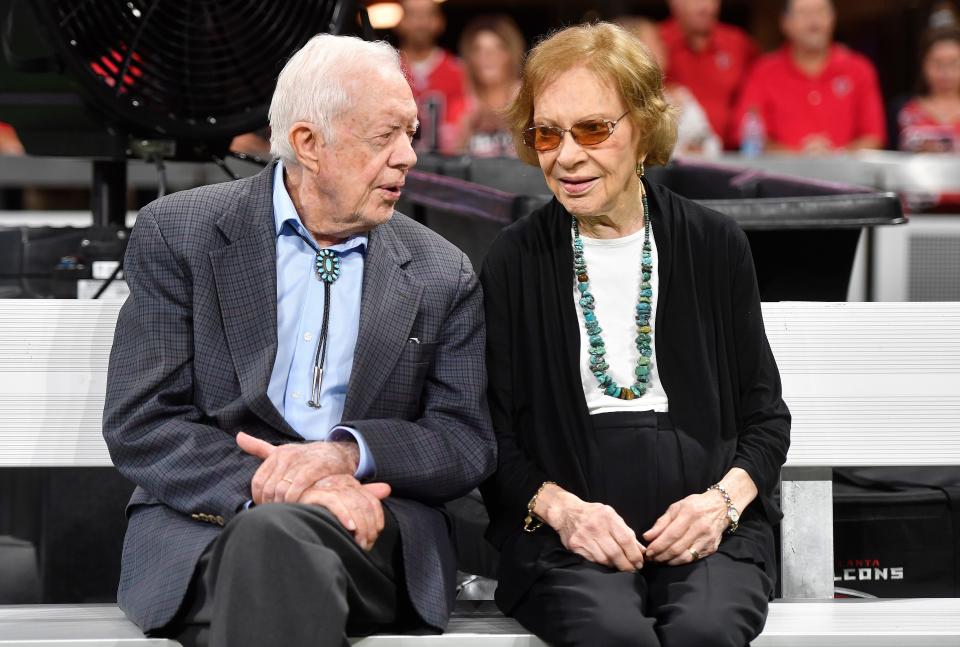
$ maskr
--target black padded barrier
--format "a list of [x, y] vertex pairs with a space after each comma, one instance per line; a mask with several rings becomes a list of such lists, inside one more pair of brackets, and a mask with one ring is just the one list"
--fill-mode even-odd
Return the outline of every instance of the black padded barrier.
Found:
[[[862, 232], [876, 226], [906, 223], [900, 199], [893, 193], [879, 193], [865, 187], [809, 180], [729, 166], [680, 159], [663, 168], [649, 168], [649, 179], [734, 218], [749, 236], [763, 301], [845, 301], [855, 255]], [[446, 158], [424, 155], [417, 167], [431, 169], [414, 171], [408, 179], [407, 192], [400, 208], [459, 245], [478, 269], [488, 248], [502, 227], [548, 201], [552, 197], [539, 169], [510, 158], [486, 159]]]

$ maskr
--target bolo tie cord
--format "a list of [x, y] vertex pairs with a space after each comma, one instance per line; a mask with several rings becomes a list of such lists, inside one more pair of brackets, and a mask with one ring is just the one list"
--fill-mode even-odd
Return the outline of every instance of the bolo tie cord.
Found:
[[[324, 298], [323, 317], [321, 329], [314, 355], [311, 388], [311, 397], [307, 404], [312, 408], [321, 409], [321, 392], [326, 354], [331, 304], [331, 285], [340, 277], [340, 256], [331, 250], [324, 249], [317, 252], [314, 265], [316, 278], [324, 284]], [[293, 232], [312, 248], [316, 249], [314, 245], [294, 227]]]
[[329, 324], [330, 312], [331, 287], [332, 283], [324, 281], [324, 303], [322, 327], [315, 352], [314, 359], [313, 375], [311, 397], [308, 405], [313, 408], [321, 408], [320, 397], [326, 353], [327, 340]]

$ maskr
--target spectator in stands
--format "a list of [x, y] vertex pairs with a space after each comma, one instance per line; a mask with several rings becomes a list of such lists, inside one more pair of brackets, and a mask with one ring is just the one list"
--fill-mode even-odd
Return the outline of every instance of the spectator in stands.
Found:
[[750, 73], [736, 111], [737, 138], [741, 139], [748, 120], [759, 118], [765, 130], [767, 150], [782, 150], [810, 154], [883, 147], [886, 138], [884, 111], [876, 72], [869, 60], [842, 45], [834, 43], [835, 11], [831, 0], [785, 0], [780, 24], [788, 42], [779, 50], [763, 56]]
[[23, 155], [24, 151], [23, 147], [13, 128], [8, 124], [0, 122], [0, 155]]
[[461, 149], [471, 155], [481, 157], [514, 156], [515, 152], [510, 131], [504, 113], [506, 106], [513, 100], [519, 87], [520, 70], [526, 47], [523, 37], [511, 17], [502, 14], [475, 18], [464, 28], [459, 45], [459, 51], [467, 72], [470, 91], [469, 108], [461, 138]]
[[936, 30], [951, 27], [960, 27], [960, 10], [958, 10], [954, 0], [941, 0], [933, 4], [928, 21], [928, 27], [932, 30]]
[[[670, 63], [669, 82], [689, 89], [706, 112], [713, 131], [723, 137], [729, 132], [733, 108], [747, 71], [759, 53], [755, 44], [746, 33], [736, 27], [718, 22], [721, 0], [669, 0], [671, 18], [661, 24], [661, 33]], [[730, 141], [727, 146], [735, 147], [737, 143]]]
[[931, 31], [925, 36], [921, 57], [922, 78], [920, 94], [905, 105], [898, 115], [900, 149], [915, 152], [960, 152], [960, 27], [949, 27]]
[[402, 61], [418, 105], [421, 128], [418, 150], [427, 152], [438, 151], [445, 153], [456, 153], [468, 106], [465, 74], [460, 62], [452, 54], [437, 46], [437, 40], [445, 29], [445, 20], [439, 4], [433, 0], [403, 0], [403, 17], [395, 30], [399, 40]]
[[663, 71], [665, 78], [665, 95], [669, 103], [678, 108], [678, 131], [674, 155], [697, 155], [714, 156], [719, 155], [722, 149], [722, 141], [712, 129], [706, 114], [702, 107], [689, 89], [672, 81], [669, 72], [669, 57], [656, 24], [647, 18], [629, 16], [618, 19], [616, 23], [627, 29], [641, 41], [655, 58]]
[[495, 445], [484, 398], [484, 335], [481, 291], [466, 256], [439, 236], [393, 210], [416, 155], [410, 145], [417, 118], [416, 105], [394, 48], [349, 37], [318, 35], [288, 61], [279, 77], [270, 110], [272, 153], [279, 159], [255, 177], [170, 195], [143, 208], [131, 235], [124, 265], [131, 292], [119, 315], [110, 361], [103, 432], [118, 470], [138, 486], [131, 501], [117, 602], [147, 632], [176, 637], [185, 646], [346, 645], [346, 637], [392, 627], [444, 628], [453, 604], [456, 566], [445, 516], [437, 506], [474, 488], [495, 467]]
[[230, 151], [258, 158], [269, 159], [270, 151], [270, 136], [268, 128], [264, 128], [257, 131], [242, 134], [234, 137], [230, 144]]
[[675, 138], [674, 109], [664, 101], [661, 70], [640, 43], [621, 27], [603, 23], [567, 28], [535, 47], [526, 61], [520, 93], [509, 111], [522, 160], [539, 165], [556, 199], [505, 229], [488, 253], [481, 273], [487, 318], [488, 397], [499, 449], [498, 471], [482, 488], [492, 521], [487, 535], [500, 549], [498, 607], [550, 644], [574, 646], [746, 645], [761, 632], [776, 573], [773, 526], [780, 516], [772, 499], [789, 442], [790, 416], [782, 399], [778, 371], [766, 339], [752, 257], [746, 237], [734, 221], [645, 180], [643, 166], [667, 163]]

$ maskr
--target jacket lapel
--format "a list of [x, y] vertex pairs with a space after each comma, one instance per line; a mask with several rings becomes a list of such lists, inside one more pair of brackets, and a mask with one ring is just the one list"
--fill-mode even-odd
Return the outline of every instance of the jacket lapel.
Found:
[[273, 175], [276, 166], [272, 164], [251, 181], [250, 190], [241, 196], [235, 211], [226, 213], [216, 224], [231, 244], [210, 252], [227, 343], [240, 383], [243, 400], [254, 413], [270, 426], [285, 434], [298, 438], [298, 434], [286, 423], [267, 396], [267, 390], [277, 351], [277, 313], [276, 240], [272, 201]]
[[370, 231], [368, 250], [365, 261], [359, 329], [353, 364], [344, 407], [343, 420], [363, 418], [389, 376], [408, 340], [419, 309], [423, 288], [421, 283], [408, 274], [404, 267], [411, 259], [410, 252], [399, 239], [389, 221]]

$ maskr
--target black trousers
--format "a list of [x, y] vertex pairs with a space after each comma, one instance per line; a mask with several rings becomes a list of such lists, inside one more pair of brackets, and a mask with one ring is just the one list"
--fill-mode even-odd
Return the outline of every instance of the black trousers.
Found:
[[772, 582], [756, 564], [736, 560], [722, 553], [717, 553], [689, 565], [675, 566], [647, 565], [637, 574], [617, 572], [584, 560], [580, 563], [551, 569], [541, 576], [513, 610], [512, 615], [526, 628], [552, 645], [591, 647], [744, 647], [760, 633], [765, 622]]
[[[521, 532], [505, 543], [500, 562], [500, 586], [496, 597], [502, 609], [547, 642], [557, 646], [708, 647], [744, 647], [759, 634], [764, 625], [773, 583], [760, 563], [718, 552], [689, 565], [671, 566], [649, 563], [638, 573], [624, 573], [588, 561], [566, 550], [555, 531], [545, 526], [533, 534]], [[667, 415], [650, 412], [600, 414], [591, 417], [597, 449], [590, 490], [619, 513], [639, 538], [670, 505], [691, 493], [684, 479], [682, 444]]]
[[365, 635], [386, 628], [404, 630], [416, 627], [418, 620], [407, 595], [403, 579], [400, 537], [395, 519], [385, 508], [385, 528], [369, 553], [361, 549], [350, 533], [323, 507], [294, 504], [271, 504], [255, 507], [236, 516], [202, 556], [185, 601], [175, 619], [157, 634], [178, 640], [186, 647], [239, 647], [277, 644], [308, 647], [347, 646], [347, 636]]

